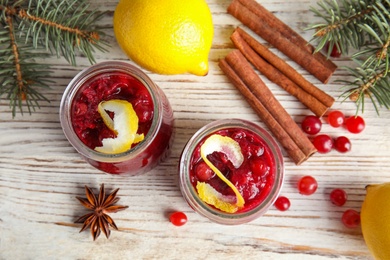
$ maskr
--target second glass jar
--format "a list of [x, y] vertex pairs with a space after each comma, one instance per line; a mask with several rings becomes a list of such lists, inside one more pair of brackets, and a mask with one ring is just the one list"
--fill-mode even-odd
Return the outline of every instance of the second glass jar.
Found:
[[[239, 119], [226, 119], [213, 122], [200, 129], [188, 142], [183, 150], [180, 160], [179, 169], [179, 179], [181, 192], [189, 205], [198, 213], [217, 223], [230, 225], [241, 224], [254, 220], [266, 212], [278, 197], [284, 178], [284, 167], [282, 154], [278, 145], [271, 135], [258, 125], [248, 121]], [[220, 178], [204, 160], [204, 156], [234, 185], [245, 201], [244, 205], [235, 212], [226, 211], [226, 207], [234, 206], [238, 199], [230, 186]], [[242, 159], [240, 165], [234, 165], [238, 152], [242, 154]], [[207, 147], [202, 147], [207, 142]], [[210, 138], [214, 140], [209, 142]], [[233, 148], [227, 147], [233, 145]]]

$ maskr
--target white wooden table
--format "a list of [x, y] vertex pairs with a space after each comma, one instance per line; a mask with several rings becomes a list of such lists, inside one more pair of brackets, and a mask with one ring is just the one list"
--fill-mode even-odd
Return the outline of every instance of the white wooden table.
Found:
[[[55, 58], [43, 61], [53, 64], [55, 82], [46, 95], [51, 101], [32, 114], [18, 115], [13, 119], [7, 101], [2, 97], [0, 101], [0, 259], [251, 259], [371, 259], [363, 239], [360, 228], [346, 229], [340, 219], [344, 210], [351, 208], [359, 211], [364, 198], [366, 184], [390, 182], [390, 135], [388, 129], [390, 122], [390, 112], [382, 110], [379, 117], [369, 102], [363, 115], [367, 125], [363, 133], [355, 136], [342, 129], [335, 129], [324, 123], [322, 132], [335, 136], [345, 135], [351, 138], [353, 148], [351, 152], [343, 154], [333, 151], [328, 154], [316, 154], [301, 166], [297, 166], [284, 154], [286, 179], [281, 193], [290, 198], [292, 205], [288, 211], [282, 212], [272, 208], [262, 217], [248, 224], [237, 226], [225, 226], [212, 223], [194, 212], [182, 198], [178, 185], [177, 165], [181, 151], [187, 141], [199, 128], [213, 120], [236, 117], [250, 120], [264, 126], [240, 94], [222, 73], [217, 64], [219, 59], [224, 57], [234, 48], [229, 38], [234, 29], [242, 24], [225, 11], [231, 0], [208, 0], [215, 26], [215, 36], [210, 56], [210, 71], [206, 77], [187, 75], [167, 76], [148, 73], [151, 78], [164, 90], [170, 101], [174, 111], [176, 133], [171, 155], [166, 161], [149, 173], [136, 177], [120, 177], [103, 174], [83, 161], [67, 141], [60, 126], [58, 113], [61, 96], [69, 81], [83, 68], [89, 65], [87, 60], [80, 56], [78, 67], [72, 67], [63, 60]], [[120, 231], [112, 231], [109, 241], [102, 234], [94, 243], [89, 232], [79, 233], [80, 225], [73, 222], [86, 211], [74, 197], [84, 195], [84, 184], [97, 190], [102, 182], [108, 190], [119, 188], [120, 204], [130, 206], [127, 210], [112, 214]], [[312, 32], [304, 30], [314, 18], [307, 8], [317, 2], [307, 0], [285, 1], [263, 0], [262, 4], [308, 40]], [[286, 109], [298, 123], [310, 112], [284, 90], [264, 79]], [[314, 84], [336, 98], [342, 93], [341, 86], [335, 81], [348, 75], [343, 68], [339, 68], [327, 85], [322, 84], [290, 61], [285, 59]], [[319, 188], [313, 196], [303, 196], [298, 193], [296, 186], [297, 179], [304, 175], [312, 175], [318, 180]], [[113, 60], [128, 60], [115, 42], [112, 30], [107, 30], [111, 46], [108, 53], [96, 53], [97, 61]], [[350, 197], [343, 207], [333, 206], [328, 199], [330, 191], [334, 188], [344, 188]], [[90, 0], [100, 8], [111, 11], [102, 22], [112, 27], [112, 17], [117, 0]], [[178, 210], [185, 212], [190, 220], [185, 226], [175, 227], [168, 220], [167, 213]], [[349, 101], [341, 103], [338, 99], [333, 108], [342, 110], [347, 115], [355, 114], [355, 104]], [[335, 61], [340, 67], [350, 63], [345, 57]]]

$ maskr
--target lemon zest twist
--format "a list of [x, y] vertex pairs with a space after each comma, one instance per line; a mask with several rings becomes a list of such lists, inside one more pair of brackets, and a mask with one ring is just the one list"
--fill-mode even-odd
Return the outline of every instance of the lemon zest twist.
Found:
[[[236, 203], [232, 205], [236, 207], [231, 207], [233, 202], [225, 201], [227, 197], [220, 194], [211, 186], [206, 188], [201, 186], [205, 184], [198, 184], [201, 189], [198, 188], [198, 194], [200, 195], [201, 199], [208, 203], [217, 207], [218, 208], [227, 212], [233, 213], [244, 206], [245, 201], [241, 194], [231, 181], [226, 178], [217, 167], [212, 164], [207, 157], [214, 152], [221, 152], [225, 154], [232, 163], [235, 168], [239, 168], [244, 160], [239, 144], [236, 141], [229, 137], [215, 134], [207, 138], [205, 142], [202, 145], [200, 151], [201, 156], [204, 161], [222, 181], [228, 185], [232, 189], [236, 196]], [[216, 192], [212, 192], [211, 188]], [[201, 194], [199, 194], [199, 190], [201, 190]]]

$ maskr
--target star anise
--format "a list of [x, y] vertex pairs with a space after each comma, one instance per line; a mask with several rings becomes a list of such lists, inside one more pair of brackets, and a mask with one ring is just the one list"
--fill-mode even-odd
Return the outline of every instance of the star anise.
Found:
[[104, 234], [108, 239], [110, 235], [110, 226], [116, 230], [118, 229], [114, 221], [107, 213], [114, 213], [128, 208], [128, 206], [113, 205], [119, 201], [119, 197], [115, 197], [119, 189], [119, 188], [115, 190], [106, 197], [105, 195], [104, 184], [101, 184], [100, 191], [97, 199], [90, 187], [85, 186], [85, 189], [87, 198], [76, 197], [84, 207], [85, 207], [93, 211], [76, 220], [75, 223], [84, 223], [80, 231], [81, 232], [90, 227], [94, 241], [100, 234], [102, 230]]

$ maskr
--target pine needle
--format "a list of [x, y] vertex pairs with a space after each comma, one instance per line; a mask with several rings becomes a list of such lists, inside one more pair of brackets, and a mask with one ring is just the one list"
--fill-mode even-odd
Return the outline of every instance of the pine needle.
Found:
[[77, 65], [77, 56], [81, 55], [86, 57], [91, 64], [95, 63], [94, 55], [95, 51], [105, 52], [108, 45], [102, 38], [104, 34], [103, 29], [96, 24], [106, 13], [95, 10], [91, 10], [86, 0], [36, 0], [22, 1], [0, 0], [0, 97], [6, 97], [9, 101], [13, 117], [18, 111], [23, 115], [25, 107], [30, 114], [40, 107], [41, 101], [50, 102], [44, 94], [52, 82], [49, 80], [52, 73], [50, 65], [36, 62], [52, 55], [63, 58], [73, 66]]
[[357, 103], [357, 112], [364, 112], [364, 104], [368, 98], [379, 115], [380, 108], [390, 109], [390, 80], [388, 76], [390, 69], [390, 28], [389, 24], [390, 20], [390, 0], [324, 0], [317, 3], [319, 7], [310, 7], [315, 16], [320, 17], [323, 21], [312, 25], [307, 29], [316, 31], [313, 35], [311, 42], [317, 42], [318, 46], [315, 51], [319, 51], [326, 46], [331, 46], [327, 53], [329, 58], [333, 46], [336, 46], [342, 53], [348, 55], [350, 49], [357, 50], [350, 57], [357, 65], [353, 68], [350, 67], [346, 68], [353, 80], [338, 80], [346, 86], [342, 87], [346, 89], [342, 95], [345, 100], [349, 98]]

